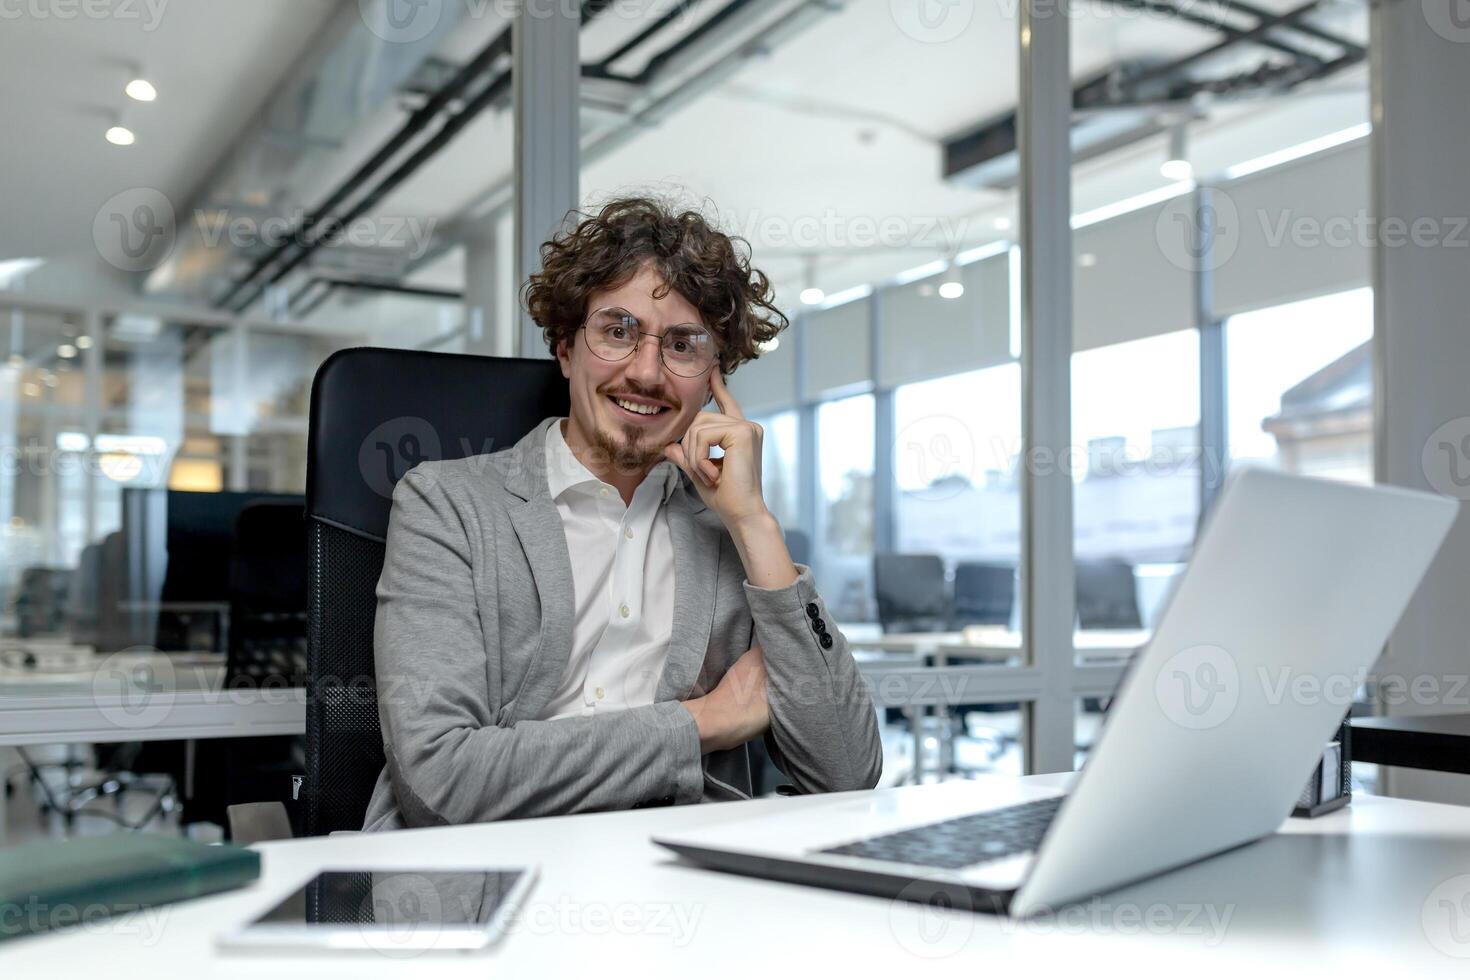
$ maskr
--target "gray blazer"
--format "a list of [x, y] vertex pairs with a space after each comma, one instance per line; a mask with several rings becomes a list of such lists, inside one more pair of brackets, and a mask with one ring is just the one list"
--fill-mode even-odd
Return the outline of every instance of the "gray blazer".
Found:
[[758, 642], [765, 652], [771, 725], [764, 742], [776, 764], [802, 793], [871, 788], [882, 770], [876, 713], [841, 632], [829, 617], [805, 564], [791, 586], [768, 590], [749, 585], [734, 544], [718, 516], [707, 509], [685, 474], [666, 504], [675, 560], [674, 620], [667, 662], [653, 704], [585, 718], [536, 721], [563, 676], [573, 636], [572, 564], [561, 519], [547, 486], [544, 446], [550, 418], [509, 449], [459, 460], [420, 463], [399, 482], [393, 495], [384, 566], [378, 585], [374, 640], [379, 707], [386, 761], [370, 802], [365, 831], [744, 798], [752, 791], [745, 747], [701, 755], [696, 724], [679, 702], [710, 691], [739, 656]]

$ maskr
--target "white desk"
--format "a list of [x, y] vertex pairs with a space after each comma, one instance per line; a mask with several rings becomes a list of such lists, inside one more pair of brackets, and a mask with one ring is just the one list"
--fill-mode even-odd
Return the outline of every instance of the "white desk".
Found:
[[[0, 663], [0, 747], [44, 744], [168, 740], [302, 734], [305, 730], [305, 692], [303, 688], [279, 687], [225, 691], [223, 654], [168, 654], [127, 651], [98, 655], [85, 648], [7, 639]], [[0, 828], [5, 825], [6, 800], [0, 792]], [[24, 652], [33, 654], [35, 667], [21, 666]], [[192, 743], [188, 765], [192, 772]]]
[[[1018, 657], [1023, 651], [1022, 634], [1002, 627], [975, 626], [956, 631], [885, 634], [849, 641], [850, 649], [866, 651], [885, 651], [948, 659], [971, 659], [1007, 662]], [[1084, 661], [1126, 660], [1146, 643], [1151, 635], [1149, 630], [1079, 630], [1074, 635], [1074, 644], [1078, 657]]]
[[54, 669], [47, 669], [44, 655], [39, 669], [16, 668], [12, 654], [0, 669], [0, 746], [68, 742], [141, 741], [294, 734], [305, 731], [305, 689], [285, 687], [225, 691], [223, 684], [224, 660], [221, 654], [171, 654], [126, 652], [67, 659]]
[[[961, 912], [944, 913], [890, 900], [711, 872], [688, 866], [648, 842], [649, 833], [799, 806], [823, 806], [835, 797], [812, 797], [648, 810], [374, 835], [353, 835], [263, 845], [263, 880], [249, 889], [168, 907], [150, 920], [134, 915], [91, 933], [75, 930], [0, 945], [0, 972], [19, 977], [172, 976], [198, 978], [310, 977], [319, 980], [414, 976], [454, 978], [582, 976], [590, 970], [646, 978], [922, 977], [944, 968], [989, 977], [1200, 976], [1368, 976], [1464, 978], [1470, 951], [1470, 918], [1454, 932], [1439, 901], [1464, 902], [1470, 883], [1470, 811], [1447, 806], [1369, 797], [1318, 821], [1287, 821], [1282, 835], [1198, 865], [1124, 889], [1047, 921], [1017, 922]], [[486, 955], [428, 954], [407, 961], [376, 953], [328, 956], [222, 956], [212, 947], [214, 934], [258, 912], [320, 868], [374, 865], [407, 869], [533, 862], [542, 864], [542, 876], [506, 942]], [[874, 791], [879, 794], [935, 792], [941, 785]]]

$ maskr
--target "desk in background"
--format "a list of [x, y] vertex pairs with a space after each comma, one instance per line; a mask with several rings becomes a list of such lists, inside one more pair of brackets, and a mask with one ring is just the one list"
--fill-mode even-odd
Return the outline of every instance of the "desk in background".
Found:
[[[193, 740], [210, 738], [297, 735], [305, 732], [305, 689], [282, 687], [253, 690], [224, 690], [225, 655], [212, 653], [119, 652], [105, 655], [63, 644], [8, 640], [0, 649], [0, 746], [21, 746], [54, 743], [86, 743], [182, 740], [188, 742], [186, 770], [192, 772]], [[5, 799], [0, 792], [0, 828], [5, 826]]]
[[1470, 713], [1383, 717], [1360, 717], [1350, 719], [1353, 761], [1470, 775]]
[[[1024, 665], [1022, 635], [1003, 627], [971, 626], [959, 631], [883, 634], [860, 626], [844, 630], [861, 674], [869, 684], [879, 707], [905, 708], [909, 720], [915, 764], [912, 782], [922, 782], [926, 718], [944, 716], [951, 705], [967, 703], [963, 697], [948, 697], [946, 692], [992, 687], [1002, 679], [998, 671], [1009, 671], [1008, 679], [1023, 683], [1034, 668]], [[1081, 630], [1074, 634], [1079, 697], [1102, 698], [1112, 695], [1130, 658], [1150, 640], [1150, 630]], [[952, 769], [953, 752], [947, 724], [938, 725], [940, 774]]]

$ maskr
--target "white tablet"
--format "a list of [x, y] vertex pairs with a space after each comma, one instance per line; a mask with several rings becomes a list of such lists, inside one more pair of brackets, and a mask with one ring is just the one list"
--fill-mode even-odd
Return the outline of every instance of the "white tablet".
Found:
[[457, 870], [323, 870], [250, 923], [217, 937], [221, 948], [243, 950], [366, 950], [410, 955], [430, 950], [474, 951], [490, 947], [503, 935], [514, 913], [530, 889], [537, 873], [534, 867]]

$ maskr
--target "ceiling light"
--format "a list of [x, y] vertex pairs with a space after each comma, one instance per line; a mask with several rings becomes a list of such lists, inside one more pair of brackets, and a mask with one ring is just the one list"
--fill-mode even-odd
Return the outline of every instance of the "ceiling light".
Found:
[[816, 287], [807, 287], [800, 292], [800, 301], [805, 305], [816, 305], [821, 303], [825, 297], [824, 291]]
[[939, 296], [946, 299], [957, 299], [964, 295], [964, 287], [962, 283], [957, 280], [950, 280], [940, 284], [938, 288]]
[[109, 128], [106, 132], [105, 137], [109, 143], [120, 146], [129, 146], [135, 143], [136, 137], [132, 130], [120, 125]]
[[1161, 177], [1173, 181], [1180, 181], [1190, 179], [1194, 173], [1190, 161], [1179, 159], [1171, 159], [1164, 162], [1160, 168]]
[[1189, 180], [1193, 175], [1193, 168], [1187, 157], [1185, 145], [1185, 130], [1182, 123], [1171, 128], [1169, 134], [1167, 158], [1160, 167], [1160, 175], [1171, 181]]
[[65, 343], [58, 346], [57, 350], [57, 354], [60, 358], [67, 359], [74, 358], [77, 354], [77, 347], [69, 343]]
[[150, 103], [156, 100], [158, 94], [154, 85], [143, 78], [135, 78], [126, 85], [125, 92], [129, 97], [138, 102]]
[[1086, 268], [1090, 268], [1096, 266], [1097, 262], [1097, 257], [1094, 253], [1086, 252], [1079, 254], [1078, 259], [1079, 265]]
[[76, 338], [75, 344], [78, 349], [83, 350], [89, 349], [92, 345], [92, 339], [87, 335], [83, 335]]
[[993, 227], [998, 231], [1007, 231], [1011, 229], [1012, 225], [1012, 220], [1006, 216], [1000, 216], [993, 219]]

